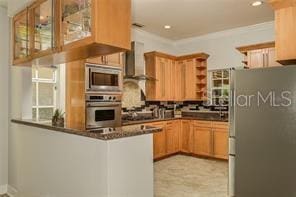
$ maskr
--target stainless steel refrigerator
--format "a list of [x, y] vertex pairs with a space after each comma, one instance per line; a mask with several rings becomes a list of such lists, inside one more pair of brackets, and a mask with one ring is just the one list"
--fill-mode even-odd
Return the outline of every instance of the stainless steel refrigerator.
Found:
[[296, 66], [280, 67], [232, 71], [231, 86], [230, 123], [229, 152], [229, 196], [242, 197], [296, 197], [296, 93]]

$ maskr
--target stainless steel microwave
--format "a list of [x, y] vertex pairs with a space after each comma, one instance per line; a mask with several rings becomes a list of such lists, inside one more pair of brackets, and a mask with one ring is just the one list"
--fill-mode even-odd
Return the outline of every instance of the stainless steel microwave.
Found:
[[86, 92], [96, 92], [103, 93], [118, 94], [122, 93], [122, 89], [123, 79], [122, 72], [121, 68], [109, 66], [100, 65], [86, 64], [86, 73], [85, 71], [86, 79]]

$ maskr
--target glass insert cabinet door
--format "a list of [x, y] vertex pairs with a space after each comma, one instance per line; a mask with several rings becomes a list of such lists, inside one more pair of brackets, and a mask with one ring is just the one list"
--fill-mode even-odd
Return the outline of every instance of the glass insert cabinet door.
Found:
[[37, 53], [41, 51], [46, 51], [46, 50], [54, 48], [54, 31], [53, 33], [54, 28], [53, 23], [54, 25], [53, 8], [53, 1], [55, 0], [43, 0], [45, 1], [40, 1], [40, 3], [32, 8], [33, 10], [34, 20], [34, 38], [33, 36], [34, 42], [34, 53]]
[[18, 15], [14, 17], [14, 60], [19, 59], [27, 57], [29, 54], [29, 37], [28, 18], [28, 11], [26, 8], [26, 10], [22, 12]]
[[62, 24], [63, 40], [63, 44], [65, 45], [91, 36], [91, 30], [92, 32], [91, 25], [91, 6], [92, 0], [62, 0]]

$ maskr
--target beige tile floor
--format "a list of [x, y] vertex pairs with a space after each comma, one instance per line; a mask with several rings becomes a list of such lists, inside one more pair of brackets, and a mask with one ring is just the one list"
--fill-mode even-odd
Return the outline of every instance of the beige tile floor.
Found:
[[218, 161], [194, 158], [189, 156], [179, 155], [172, 157], [154, 163], [154, 173], [155, 179], [154, 183], [155, 191], [155, 197], [227, 197], [228, 171], [228, 163], [223, 161]]

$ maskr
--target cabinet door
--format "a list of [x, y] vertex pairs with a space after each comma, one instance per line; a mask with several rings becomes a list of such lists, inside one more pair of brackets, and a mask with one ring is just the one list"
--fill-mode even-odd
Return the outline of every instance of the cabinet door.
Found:
[[249, 68], [259, 68], [264, 67], [265, 63], [264, 62], [264, 53], [265, 53], [264, 49], [258, 49], [260, 50], [256, 50], [248, 51], [248, 64]]
[[222, 129], [214, 129], [213, 136], [214, 137], [213, 142], [213, 151], [214, 157], [222, 159], [227, 159], [228, 157], [228, 132], [226, 130]]
[[173, 101], [174, 99], [174, 92], [173, 79], [175, 67], [174, 69], [174, 61], [169, 59], [166, 59], [165, 62], [165, 71], [164, 76], [165, 86], [164, 90], [165, 94], [165, 100], [169, 101]]
[[173, 83], [174, 85], [174, 97], [175, 101], [182, 101], [184, 96], [185, 87], [184, 86], [184, 81], [183, 79], [185, 75], [185, 68], [183, 64], [183, 62], [175, 62], [175, 67]]
[[166, 125], [166, 148], [167, 154], [173, 154], [179, 152], [179, 137], [180, 133], [181, 123], [180, 121], [168, 121]]
[[185, 83], [185, 100], [195, 100], [196, 98], [196, 68], [193, 59], [189, 60], [186, 60], [185, 71], [185, 79], [184, 77]]
[[100, 64], [100, 65], [104, 64], [104, 56], [100, 56], [100, 57], [93, 58], [89, 58], [85, 61], [88, 63], [95, 64]]
[[155, 123], [150, 123], [146, 125], [149, 125], [161, 128], [164, 129], [160, 132], [154, 133], [153, 136], [153, 158], [156, 159], [162, 157], [166, 155], [166, 123], [164, 122], [159, 122]]
[[213, 125], [213, 151], [214, 157], [222, 159], [228, 159], [228, 142], [229, 128], [228, 123], [216, 122], [214, 122]]
[[91, 26], [92, 20], [93, 20], [91, 10], [92, 12], [92, 0], [61, 0], [62, 12], [62, 25], [63, 45], [66, 45], [74, 42], [83, 40], [83, 39], [91, 36], [92, 30]]
[[14, 41], [14, 48], [13, 52], [14, 52], [13, 56], [14, 62], [18, 60], [27, 58], [30, 54], [30, 37], [28, 25], [28, 19], [29, 19], [28, 15], [28, 11], [26, 8], [26, 10], [20, 13], [13, 18]]
[[116, 54], [112, 54], [105, 57], [107, 65], [114, 66], [123, 67], [123, 53], [114, 53]]
[[192, 152], [193, 140], [192, 132], [191, 121], [189, 120], [182, 120], [181, 123], [180, 144], [180, 147], [181, 151], [186, 153], [190, 153]]
[[33, 5], [30, 9], [31, 12], [32, 10], [33, 16], [34, 33], [33, 38], [33, 52], [31, 53], [35, 54], [39, 53], [39, 54], [47, 52], [48, 54], [55, 47], [54, 30], [55, 20], [53, 14], [53, 9], [52, 2], [54, 0], [45, 0], [37, 4], [37, 3]]
[[165, 74], [166, 63], [166, 59], [158, 57], [156, 57], [156, 66], [155, 70], [156, 74], [156, 77], [155, 96], [156, 94], [155, 99], [161, 101], [165, 100], [166, 93], [165, 92], [165, 87], [166, 83], [165, 78], [166, 72]]
[[275, 48], [270, 48], [266, 49], [266, 60], [265, 60], [267, 63], [266, 62], [267, 66], [267, 67], [271, 67], [282, 66], [281, 64], [276, 61], [275, 54]]
[[193, 129], [193, 153], [198, 155], [211, 156], [212, 154], [212, 128], [194, 126]]

